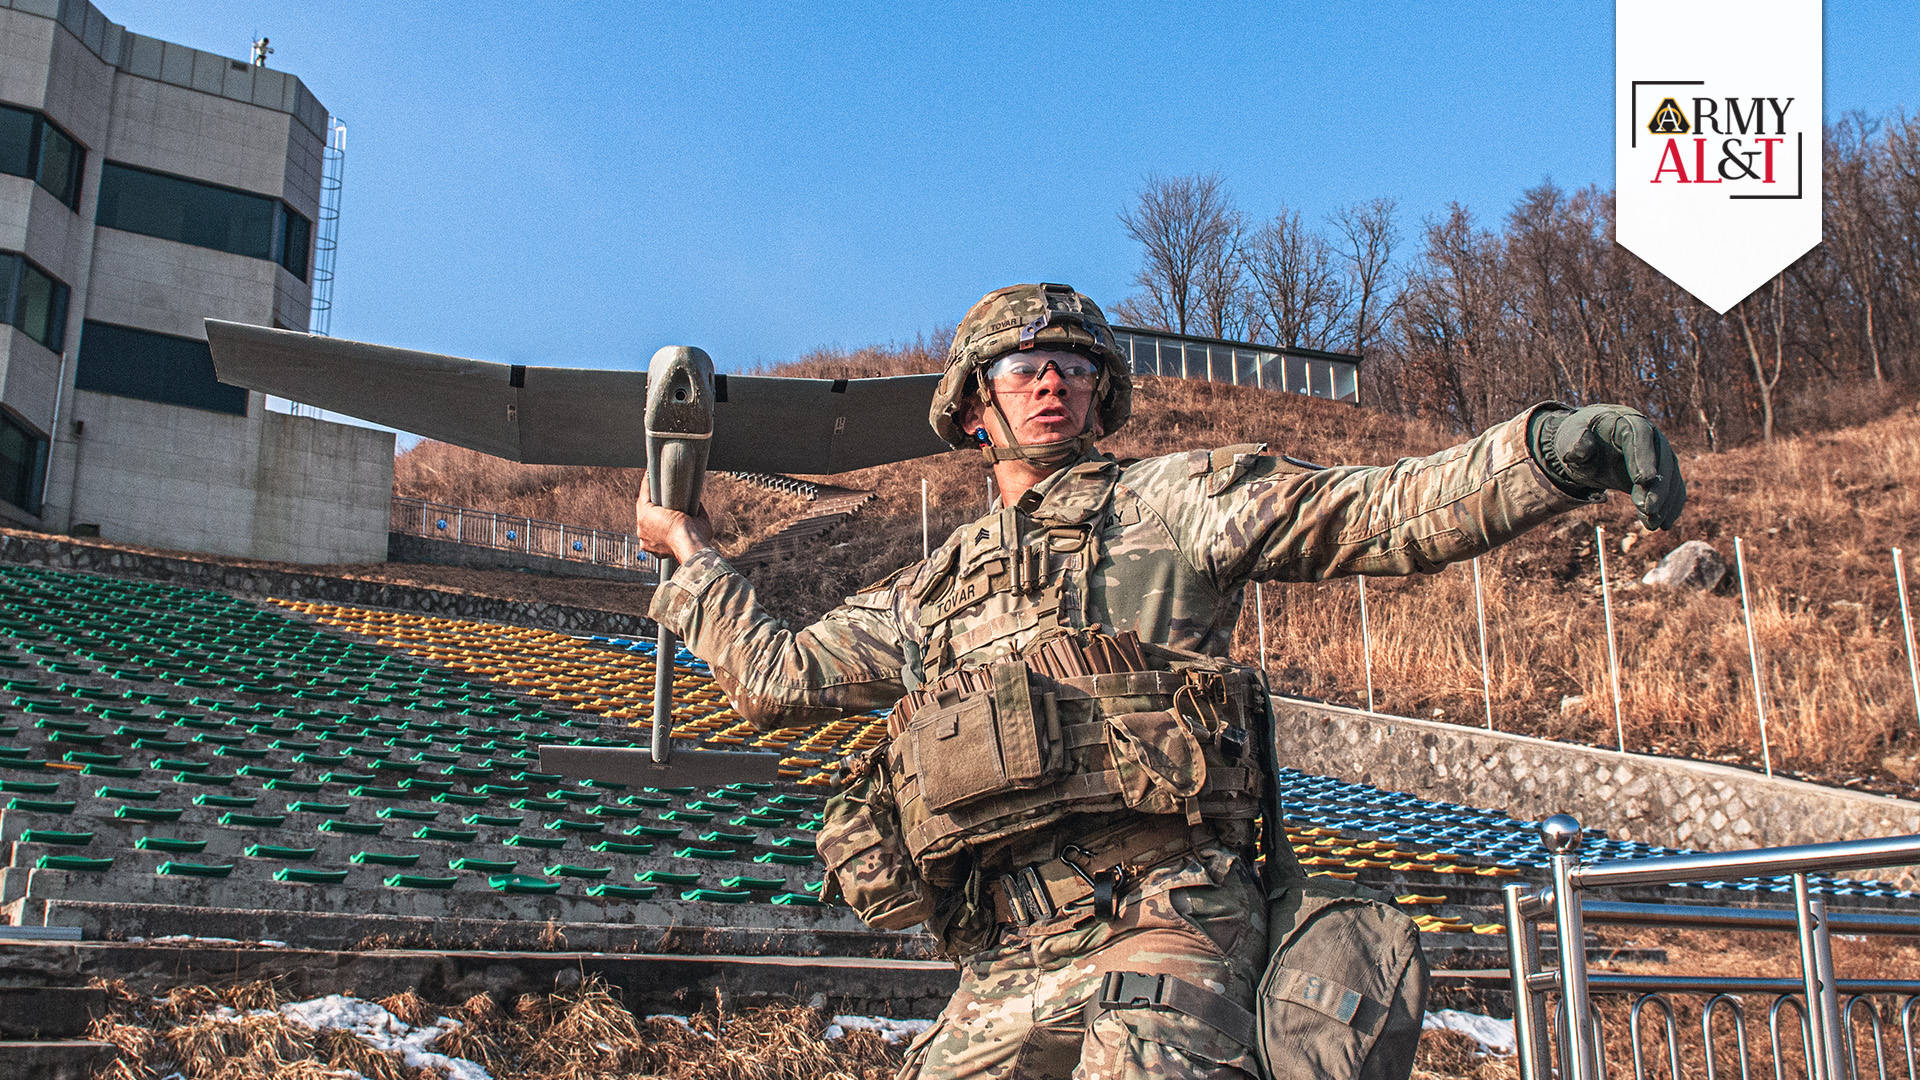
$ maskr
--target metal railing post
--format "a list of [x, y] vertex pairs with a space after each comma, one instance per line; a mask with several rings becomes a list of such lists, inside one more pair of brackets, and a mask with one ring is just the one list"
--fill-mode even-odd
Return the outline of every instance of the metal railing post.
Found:
[[1850, 1080], [1842, 1052], [1841, 1018], [1824, 901], [1811, 896], [1806, 873], [1798, 872], [1792, 875], [1799, 938], [1802, 972], [1813, 1040], [1808, 1050], [1814, 1080]]
[[1542, 970], [1538, 928], [1533, 917], [1525, 911], [1529, 885], [1514, 884], [1503, 887], [1503, 898], [1507, 921], [1511, 983], [1514, 1000], [1514, 1023], [1518, 1064], [1521, 1080], [1549, 1080], [1551, 1074], [1547, 1053], [1548, 1022], [1545, 1007], [1545, 992], [1532, 988], [1532, 977]]
[[1600, 1080], [1598, 1026], [1594, 1023], [1591, 998], [1588, 989], [1580, 885], [1575, 874], [1579, 867], [1578, 853], [1582, 839], [1582, 829], [1577, 820], [1566, 814], [1554, 814], [1541, 823], [1542, 841], [1550, 853], [1554, 892], [1553, 912], [1556, 930], [1563, 1023], [1561, 1038], [1566, 1080]]

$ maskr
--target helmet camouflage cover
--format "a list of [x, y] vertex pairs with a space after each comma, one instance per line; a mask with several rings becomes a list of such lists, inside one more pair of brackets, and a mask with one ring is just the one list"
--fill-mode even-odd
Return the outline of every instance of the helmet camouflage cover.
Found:
[[934, 394], [929, 419], [934, 432], [958, 450], [976, 445], [959, 421], [969, 395], [978, 391], [977, 373], [1006, 353], [1030, 349], [1060, 349], [1082, 353], [1100, 361], [1101, 374], [1094, 401], [1103, 434], [1113, 434], [1128, 420], [1131, 409], [1130, 361], [1120, 349], [1101, 309], [1089, 298], [1064, 284], [1020, 284], [993, 291], [974, 304], [956, 329], [943, 377]]

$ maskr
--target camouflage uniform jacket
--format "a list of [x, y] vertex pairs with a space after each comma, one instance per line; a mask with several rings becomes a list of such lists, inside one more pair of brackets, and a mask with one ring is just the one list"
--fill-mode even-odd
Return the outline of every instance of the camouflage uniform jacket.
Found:
[[[809, 724], [891, 705], [920, 682], [955, 665], [985, 662], [1017, 649], [1052, 625], [1099, 626], [1114, 634], [1133, 629], [1142, 640], [1211, 655], [1226, 654], [1248, 581], [1313, 581], [1345, 575], [1402, 575], [1427, 571], [1480, 554], [1579, 504], [1544, 475], [1527, 449], [1528, 412], [1450, 450], [1381, 467], [1302, 468], [1251, 445], [1168, 455], [1124, 464], [1098, 453], [1045, 479], [1011, 508], [995, 511], [955, 531], [930, 557], [862, 590], [813, 625], [795, 631], [759, 606], [749, 583], [711, 549], [692, 557], [656, 594], [651, 613], [707, 661], [736, 710], [762, 728]], [[1058, 586], [1059, 611], [1036, 611], [1032, 596], [1001, 586], [1009, 553], [1029, 552]], [[1091, 546], [1052, 543], [1076, 526], [1094, 534]]]

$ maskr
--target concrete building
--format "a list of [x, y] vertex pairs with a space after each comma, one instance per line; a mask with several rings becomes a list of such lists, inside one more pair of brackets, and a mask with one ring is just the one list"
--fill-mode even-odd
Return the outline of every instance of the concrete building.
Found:
[[84, 0], [0, 0], [0, 523], [174, 549], [313, 563], [370, 562], [384, 560], [392, 482], [393, 435], [266, 410], [263, 395], [216, 383], [202, 323], [206, 317], [307, 330], [328, 111], [293, 75], [129, 32]]

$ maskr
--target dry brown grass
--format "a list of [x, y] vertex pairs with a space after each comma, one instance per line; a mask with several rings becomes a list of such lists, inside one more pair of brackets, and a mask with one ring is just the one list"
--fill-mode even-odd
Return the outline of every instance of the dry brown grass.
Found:
[[[1592, 525], [1607, 527], [1627, 745], [1633, 749], [1758, 766], [1760, 742], [1737, 592], [1680, 594], [1636, 584], [1646, 568], [1685, 539], [1706, 539], [1731, 560], [1733, 536], [1745, 537], [1775, 770], [1876, 790], [1913, 794], [1920, 751], [1888, 548], [1916, 546], [1908, 533], [1920, 510], [1910, 478], [1920, 474], [1920, 418], [1910, 406], [1866, 425], [1685, 459], [1691, 506], [1675, 534], [1643, 534], [1623, 499], [1573, 514], [1483, 559], [1494, 722], [1500, 729], [1611, 747], [1616, 736]], [[1138, 382], [1134, 420], [1103, 448], [1130, 457], [1250, 441], [1321, 464], [1376, 464], [1440, 449], [1455, 438], [1430, 426], [1336, 403], [1191, 381], [1145, 377]], [[815, 618], [856, 588], [920, 557], [920, 480], [929, 481], [933, 543], [986, 509], [986, 474], [976, 454], [954, 453], [831, 477], [832, 482], [879, 494], [853, 527], [841, 527], [805, 557], [753, 572], [763, 602], [796, 623]], [[1375, 703], [1384, 712], [1485, 723], [1470, 569], [1463, 564], [1427, 578], [1369, 580]], [[401, 491], [485, 507], [546, 515], [577, 506], [568, 522], [625, 529], [640, 474], [615, 470], [528, 471], [476, 455], [456, 469], [457, 452], [425, 445], [401, 457]], [[1268, 662], [1287, 691], [1360, 706], [1367, 700], [1355, 585], [1339, 583], [1267, 587]], [[799, 508], [792, 498], [713, 476], [708, 500], [724, 550], [734, 554]], [[805, 375], [892, 373], [881, 350], [811, 358]], [[1235, 654], [1254, 660], [1257, 625], [1243, 616]], [[405, 464], [418, 453], [444, 486], [421, 488], [430, 471]], [[467, 468], [487, 483], [452, 478]], [[916, 353], [904, 369], [926, 366]]]
[[[409, 990], [377, 1002], [404, 1022], [422, 1026], [444, 1015], [460, 1022], [433, 1042], [432, 1052], [477, 1062], [498, 1080], [707, 1080], [880, 1080], [898, 1067], [901, 1051], [871, 1032], [854, 1032], [830, 1043], [822, 1038], [828, 1020], [810, 1007], [772, 1006], [725, 1014], [700, 1013], [685, 1025], [666, 1019], [637, 1020], [602, 981], [590, 977], [569, 990], [519, 997], [509, 1009], [483, 993], [453, 1007], [438, 1007]], [[109, 991], [109, 1014], [94, 1024], [92, 1036], [117, 1045], [121, 1055], [102, 1080], [158, 1080], [176, 1072], [189, 1080], [346, 1080], [355, 1073], [370, 1080], [440, 1080], [438, 1070], [408, 1067], [397, 1054], [378, 1050], [349, 1032], [310, 1029], [275, 1014], [250, 1015], [250, 1010], [275, 1008], [284, 1001], [271, 983], [253, 983], [231, 988], [184, 987], [156, 999], [134, 995], [121, 983], [98, 983]]]

